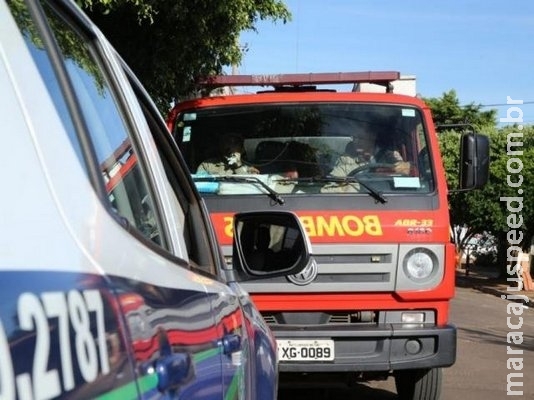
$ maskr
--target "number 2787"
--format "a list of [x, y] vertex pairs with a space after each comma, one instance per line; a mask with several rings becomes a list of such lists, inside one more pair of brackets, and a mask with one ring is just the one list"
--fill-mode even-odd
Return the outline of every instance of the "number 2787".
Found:
[[[44, 292], [40, 296], [29, 292], [23, 293], [18, 297], [17, 312], [20, 330], [34, 332], [36, 341], [31, 373], [23, 373], [15, 377], [9, 346], [3, 325], [0, 320], [0, 356], [2, 360], [0, 367], [0, 400], [12, 400], [17, 397], [22, 400], [57, 397], [63, 391], [68, 391], [75, 387], [73, 359], [75, 354], [82, 378], [87, 382], [95, 380], [99, 373], [108, 373], [110, 368], [106, 342], [103, 301], [99, 290], [72, 290], [67, 293], [59, 292]], [[48, 369], [51, 342], [50, 337], [51, 333], [50, 318], [56, 318], [61, 366], [61, 385], [58, 369]], [[91, 329], [90, 311], [96, 314], [96, 344]], [[71, 328], [74, 333], [71, 337]]]

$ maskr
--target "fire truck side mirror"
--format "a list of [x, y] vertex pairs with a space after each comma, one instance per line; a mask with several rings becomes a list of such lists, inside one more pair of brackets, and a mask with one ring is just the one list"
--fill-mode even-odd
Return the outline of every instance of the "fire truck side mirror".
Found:
[[460, 151], [460, 170], [459, 183], [460, 189], [467, 190], [479, 188], [485, 185], [488, 181], [489, 169], [489, 138], [484, 135], [476, 133], [464, 133], [461, 138]]
[[311, 257], [311, 245], [308, 237], [296, 214], [286, 211], [261, 211], [259, 212], [251, 212], [239, 213], [234, 216], [234, 231], [232, 265], [236, 278], [241, 281], [298, 274], [309, 265]]

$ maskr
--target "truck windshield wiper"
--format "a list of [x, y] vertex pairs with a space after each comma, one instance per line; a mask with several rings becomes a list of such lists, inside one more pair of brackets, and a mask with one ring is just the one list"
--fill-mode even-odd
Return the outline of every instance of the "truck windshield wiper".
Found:
[[312, 183], [316, 182], [327, 183], [357, 183], [366, 189], [368, 194], [372, 197], [378, 202], [384, 205], [388, 201], [383, 194], [354, 176], [341, 177], [326, 175], [328, 176], [321, 176], [302, 178], [290, 178], [285, 180], [288, 182], [307, 182]]
[[274, 201], [280, 205], [284, 205], [285, 201], [276, 191], [271, 188], [259, 178], [254, 176], [246, 176], [224, 175], [216, 175], [212, 176], [194, 176], [192, 177], [195, 182], [224, 182], [243, 183], [247, 183], [260, 186], [267, 191], [267, 195]]

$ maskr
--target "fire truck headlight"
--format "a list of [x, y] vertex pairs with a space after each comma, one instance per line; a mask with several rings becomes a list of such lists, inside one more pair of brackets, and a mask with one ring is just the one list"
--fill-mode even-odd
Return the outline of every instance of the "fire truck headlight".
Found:
[[429, 250], [424, 248], [417, 248], [409, 251], [404, 260], [404, 270], [406, 275], [413, 281], [418, 282], [422, 282], [427, 280], [434, 275], [437, 269], [437, 258], [435, 254]]

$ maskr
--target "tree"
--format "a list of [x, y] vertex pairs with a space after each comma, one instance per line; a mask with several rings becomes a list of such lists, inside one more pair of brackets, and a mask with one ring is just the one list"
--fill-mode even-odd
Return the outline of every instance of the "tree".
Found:
[[270, 19], [276, 22], [280, 19], [284, 23], [291, 19], [291, 14], [281, 0], [243, 0], [225, 1], [203, 0], [160, 0], [156, 2], [145, 0], [77, 0], [89, 16], [103, 32], [140, 79], [162, 112], [166, 112], [172, 99], [178, 100], [192, 93], [195, 89], [195, 81], [198, 77], [221, 73], [224, 66], [238, 65], [247, 47], [241, 47], [238, 40], [241, 32], [245, 30], [255, 30], [255, 24], [260, 20]]
[[[430, 108], [436, 125], [469, 124], [465, 129], [474, 129], [480, 132], [495, 128], [496, 123], [496, 110], [482, 111], [480, 105], [470, 104], [462, 107], [454, 89], [446, 92], [439, 98], [424, 98], [425, 102]], [[471, 192], [454, 192], [449, 195], [449, 205], [452, 229], [451, 233], [458, 253], [462, 253], [470, 239], [477, 233], [482, 233], [485, 229], [485, 222], [476, 216], [476, 210], [471, 207], [466, 207]], [[456, 128], [440, 130], [440, 144], [444, 166], [450, 188], [457, 188], [460, 158], [459, 150], [461, 133], [464, 129]]]
[[[489, 184], [473, 197], [473, 204], [478, 208], [477, 213], [491, 213], [486, 226], [497, 238], [498, 255], [497, 260], [498, 265], [503, 266], [507, 265], [508, 252], [515, 246], [526, 250], [530, 245], [534, 232], [534, 197], [529, 193], [534, 183], [534, 126], [527, 126], [520, 130], [518, 125], [500, 128], [491, 133], [491, 151], [490, 180]], [[501, 276], [505, 276], [506, 272], [503, 268]]]
[[[477, 131], [490, 136], [490, 171], [488, 184], [480, 189], [467, 192], [451, 192], [449, 196], [449, 205], [452, 225], [466, 228], [461, 239], [457, 229], [455, 241], [458, 251], [463, 251], [465, 245], [474, 234], [489, 232], [496, 237], [498, 253], [497, 264], [502, 267], [502, 276], [506, 274], [507, 252], [513, 244], [525, 249], [529, 246], [534, 233], [534, 197], [527, 195], [534, 182], [534, 126], [526, 126], [521, 129], [517, 126], [496, 127], [496, 110], [480, 111], [481, 107], [476, 105], [460, 106], [453, 90], [436, 99], [426, 99], [437, 123], [456, 123], [465, 122], [472, 123]], [[458, 181], [459, 149], [460, 130], [449, 130], [440, 134], [440, 146], [448, 181], [451, 188], [457, 187]], [[519, 202], [501, 201], [502, 198], [517, 198]], [[509, 210], [515, 208], [519, 209], [516, 213]], [[513, 187], [515, 182], [521, 185]], [[510, 233], [514, 229], [516, 233]]]
[[451, 89], [450, 91], [443, 93], [442, 97], [438, 98], [425, 98], [424, 100], [431, 109], [434, 121], [436, 125], [449, 124], [457, 124], [468, 123], [473, 125], [479, 129], [491, 126], [493, 128], [496, 124], [496, 119], [497, 111], [493, 109], [486, 111], [482, 111], [482, 106], [473, 103], [461, 106], [455, 90]]

